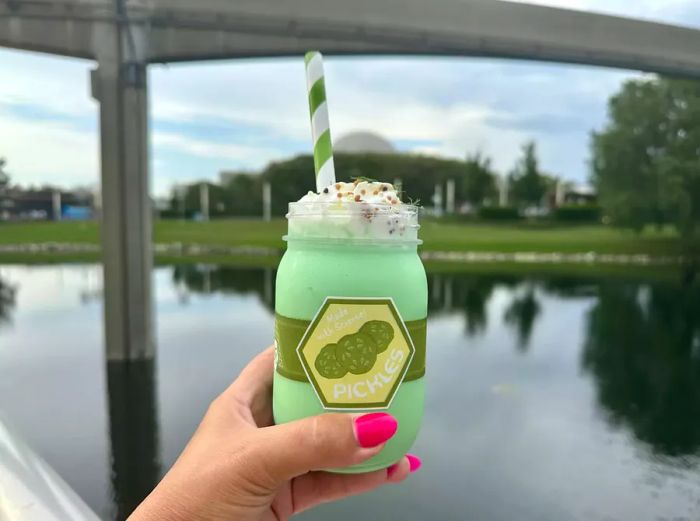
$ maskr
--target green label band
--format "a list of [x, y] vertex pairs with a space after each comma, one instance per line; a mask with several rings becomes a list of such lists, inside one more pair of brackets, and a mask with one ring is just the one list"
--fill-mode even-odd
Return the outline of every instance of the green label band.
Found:
[[[290, 379], [307, 382], [307, 378], [296, 350], [303, 336], [310, 324], [310, 321], [290, 318], [275, 314], [275, 339], [277, 346], [277, 364], [276, 369], [279, 374]], [[404, 381], [416, 380], [424, 376], [425, 372], [426, 344], [426, 319], [404, 322], [415, 348], [415, 354], [406, 374]]]

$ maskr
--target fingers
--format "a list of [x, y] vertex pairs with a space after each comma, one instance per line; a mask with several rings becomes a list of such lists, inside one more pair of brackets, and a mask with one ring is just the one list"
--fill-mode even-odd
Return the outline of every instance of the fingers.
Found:
[[338, 500], [351, 496], [369, 492], [389, 482], [386, 468], [375, 472], [360, 474], [335, 474], [324, 472], [314, 472], [295, 478], [292, 483], [292, 495], [295, 514], [314, 507], [322, 503]]
[[271, 485], [278, 484], [310, 471], [350, 466], [369, 459], [380, 451], [384, 445], [396, 432], [398, 425], [395, 419], [387, 413], [373, 413], [359, 416], [346, 414], [325, 414], [259, 430], [258, 442], [254, 450], [264, 473], [272, 479]]
[[339, 500], [348, 497], [368, 492], [388, 483], [398, 483], [406, 479], [409, 474], [418, 470], [421, 464], [411, 463], [419, 460], [416, 456], [407, 455], [398, 462], [386, 469], [364, 474], [335, 474], [324, 472], [314, 472], [295, 478], [292, 483], [292, 495], [295, 514], [314, 507], [322, 503]]
[[408, 475], [417, 471], [422, 466], [422, 462], [420, 458], [412, 454], [407, 454], [398, 462], [387, 468], [387, 477], [389, 482], [396, 483], [403, 481]]
[[249, 410], [252, 421], [258, 426], [268, 426], [273, 423], [272, 418], [271, 402], [272, 382], [274, 367], [274, 347], [270, 346], [251, 360], [238, 377], [222, 394], [220, 398], [229, 405], [237, 403], [243, 406], [243, 414]]

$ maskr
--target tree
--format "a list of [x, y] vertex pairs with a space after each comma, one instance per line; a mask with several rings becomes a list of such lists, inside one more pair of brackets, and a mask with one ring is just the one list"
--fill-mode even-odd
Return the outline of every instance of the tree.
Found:
[[464, 201], [468, 202], [473, 206], [481, 206], [488, 200], [496, 197], [497, 192], [495, 175], [491, 168], [491, 159], [487, 157], [483, 157], [479, 151], [467, 156], [465, 163], [465, 172], [462, 185], [461, 195]]
[[548, 187], [548, 182], [547, 177], [540, 172], [536, 152], [536, 146], [534, 140], [524, 144], [522, 148], [522, 157], [517, 161], [515, 166], [509, 176], [509, 185], [512, 196], [517, 203], [524, 206], [538, 206], [541, 202], [544, 195]]
[[616, 223], [639, 230], [648, 222], [658, 225], [673, 223], [686, 239], [692, 237], [700, 222], [700, 82], [655, 78], [627, 81], [620, 91], [608, 101], [608, 122], [602, 130], [591, 135], [591, 176], [605, 211]]
[[4, 169], [5, 166], [7, 162], [5, 158], [4, 157], [0, 157], [0, 190], [4, 189], [9, 183], [9, 176]]
[[262, 180], [260, 175], [255, 174], [241, 173], [236, 175], [223, 187], [226, 199], [229, 201], [228, 209], [232, 215], [248, 216], [262, 216]]

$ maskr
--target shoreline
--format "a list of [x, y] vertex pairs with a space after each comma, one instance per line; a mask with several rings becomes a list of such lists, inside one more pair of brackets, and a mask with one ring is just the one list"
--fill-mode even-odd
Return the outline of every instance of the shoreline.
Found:
[[[438, 251], [420, 251], [421, 259], [426, 262], [433, 262], [463, 264], [561, 264], [656, 266], [680, 266], [692, 259], [679, 255], [623, 254], [598, 253], [593, 251], [569, 253], [557, 252], [536, 252]], [[200, 257], [225, 257], [280, 258], [285, 250], [260, 246], [230, 246], [174, 243], [157, 243], [153, 245], [154, 255], [196, 260]], [[3, 256], [13, 257], [27, 255], [34, 255], [59, 259], [63, 256], [86, 255], [99, 255], [101, 249], [100, 245], [89, 243], [41, 242], [41, 243], [0, 244], [0, 262], [3, 262]]]

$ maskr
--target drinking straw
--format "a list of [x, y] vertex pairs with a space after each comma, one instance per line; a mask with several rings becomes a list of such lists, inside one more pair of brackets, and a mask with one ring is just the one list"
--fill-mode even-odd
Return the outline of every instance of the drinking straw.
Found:
[[321, 53], [317, 51], [309, 51], [305, 56], [307, 88], [313, 143], [314, 159], [317, 192], [335, 182], [335, 175], [325, 86], [322, 57]]

